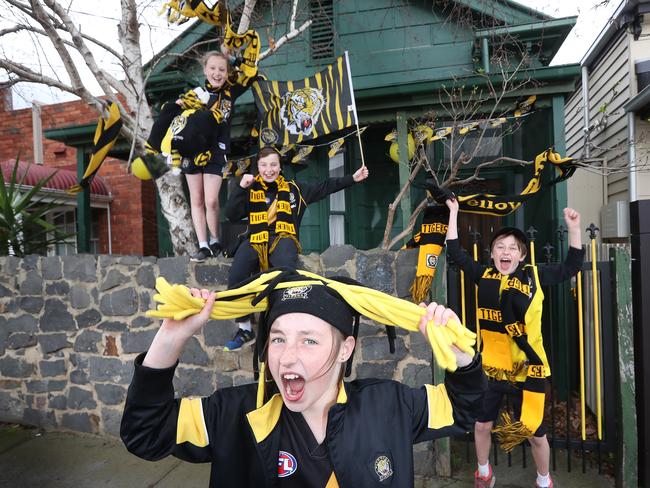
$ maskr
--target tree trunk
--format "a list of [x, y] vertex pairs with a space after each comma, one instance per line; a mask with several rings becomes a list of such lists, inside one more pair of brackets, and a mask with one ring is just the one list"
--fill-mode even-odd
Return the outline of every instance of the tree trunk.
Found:
[[182, 190], [181, 175], [173, 175], [171, 171], [156, 180], [156, 181], [162, 212], [169, 224], [169, 230], [174, 251], [174, 255], [183, 255], [193, 253], [196, 248], [196, 240], [190, 210]]

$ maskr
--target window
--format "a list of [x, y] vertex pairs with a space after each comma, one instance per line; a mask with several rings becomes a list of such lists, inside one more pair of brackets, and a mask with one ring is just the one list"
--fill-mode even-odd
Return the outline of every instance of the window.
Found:
[[[478, 128], [462, 136], [455, 134], [453, 140], [453, 160], [457, 161], [461, 154], [470, 155], [475, 155], [469, 163], [462, 168], [465, 170], [471, 170], [481, 163], [491, 161], [503, 155], [503, 136], [501, 128], [485, 129]], [[438, 172], [442, 174], [449, 169], [452, 157], [452, 139], [449, 135], [447, 138], [429, 145], [427, 155], [433, 166], [438, 168]], [[440, 123], [440, 128], [448, 124]], [[434, 147], [442, 148], [442, 150], [434, 150]]]
[[[330, 204], [329, 227], [330, 245], [341, 245], [345, 243], [345, 190], [330, 194]], [[340, 177], [344, 176], [344, 157], [343, 153], [339, 153], [329, 159], [329, 177]]]
[[[48, 255], [73, 255], [77, 253], [76, 229], [76, 209], [69, 207], [62, 207], [62, 208], [48, 214], [48, 220], [62, 232], [70, 236], [63, 241], [56, 243], [48, 248]], [[99, 211], [91, 211], [91, 218], [90, 247], [90, 253], [94, 254], [98, 254], [99, 244], [98, 232], [99, 224]]]
[[311, 60], [316, 64], [326, 64], [333, 61], [335, 55], [333, 15], [333, 0], [310, 0], [309, 4], [312, 22], [310, 29], [310, 48]]

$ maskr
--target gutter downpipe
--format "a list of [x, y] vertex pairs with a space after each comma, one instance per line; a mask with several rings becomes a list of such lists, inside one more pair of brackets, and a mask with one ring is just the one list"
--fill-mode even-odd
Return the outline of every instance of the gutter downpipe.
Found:
[[627, 114], [628, 136], [628, 157], [629, 169], [629, 201], [632, 202], [637, 200], [638, 196], [636, 172], [636, 145], [635, 141], [636, 137], [635, 122], [635, 112], [629, 111]]
[[590, 123], [589, 108], [589, 89], [588, 84], [589, 78], [588, 67], [583, 65], [581, 69], [582, 96], [583, 104], [583, 126], [585, 146], [584, 149], [584, 154], [586, 158], [590, 158], [589, 135], [589, 127]]

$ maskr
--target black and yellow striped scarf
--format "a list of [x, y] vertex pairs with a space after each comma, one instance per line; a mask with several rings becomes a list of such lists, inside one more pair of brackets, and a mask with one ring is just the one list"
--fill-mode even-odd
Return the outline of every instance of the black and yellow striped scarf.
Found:
[[425, 210], [420, 230], [404, 247], [409, 248], [419, 247], [418, 261], [415, 279], [409, 290], [415, 303], [426, 301], [437, 268], [438, 258], [443, 248], [447, 232], [449, 217], [449, 210], [446, 206], [430, 205]]
[[[257, 175], [251, 187], [249, 194], [250, 209], [249, 216], [250, 244], [258, 254], [261, 271], [266, 271], [269, 267], [269, 253], [273, 252], [280, 239], [285, 238], [293, 239], [300, 254], [301, 247], [297, 237], [295, 220], [290, 203], [290, 185], [281, 174], [274, 182], [268, 183], [264, 182], [260, 175]], [[269, 190], [275, 190], [276, 198], [267, 208], [266, 195]], [[270, 231], [268, 227], [275, 223], [275, 237], [269, 248], [269, 239]]]
[[[493, 268], [486, 269], [479, 283], [478, 294], [478, 314], [481, 328], [483, 365], [487, 375], [495, 379], [513, 381], [520, 372], [526, 371], [526, 378], [523, 388], [523, 400], [520, 420], [513, 420], [508, 413], [503, 413], [503, 425], [493, 429], [503, 449], [509, 451], [528, 438], [532, 437], [543, 421], [545, 394], [545, 368], [541, 359], [528, 342], [525, 321], [525, 317], [536, 290], [533, 266], [519, 266], [516, 271], [510, 275], [503, 275]], [[513, 340], [518, 348], [524, 352], [527, 360], [521, 364], [513, 363], [511, 351], [511, 342], [509, 338]]]

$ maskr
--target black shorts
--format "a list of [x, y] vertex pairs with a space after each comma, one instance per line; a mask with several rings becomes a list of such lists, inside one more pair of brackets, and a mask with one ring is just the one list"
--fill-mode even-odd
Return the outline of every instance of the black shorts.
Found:
[[221, 176], [223, 175], [223, 171], [227, 161], [227, 157], [225, 153], [220, 152], [213, 156], [212, 156], [206, 165], [196, 165], [191, 159], [184, 158], [181, 167], [182, 174], [211, 174]]
[[[509, 403], [512, 407], [515, 420], [519, 420], [521, 415], [521, 410], [523, 395], [523, 382], [512, 383], [504, 380], [495, 380], [488, 378], [488, 388], [484, 396], [482, 412], [478, 419], [479, 422], [496, 422], [499, 414], [504, 396], [508, 397]], [[544, 423], [544, 421], [534, 434], [534, 437], [543, 437], [546, 433]]]

